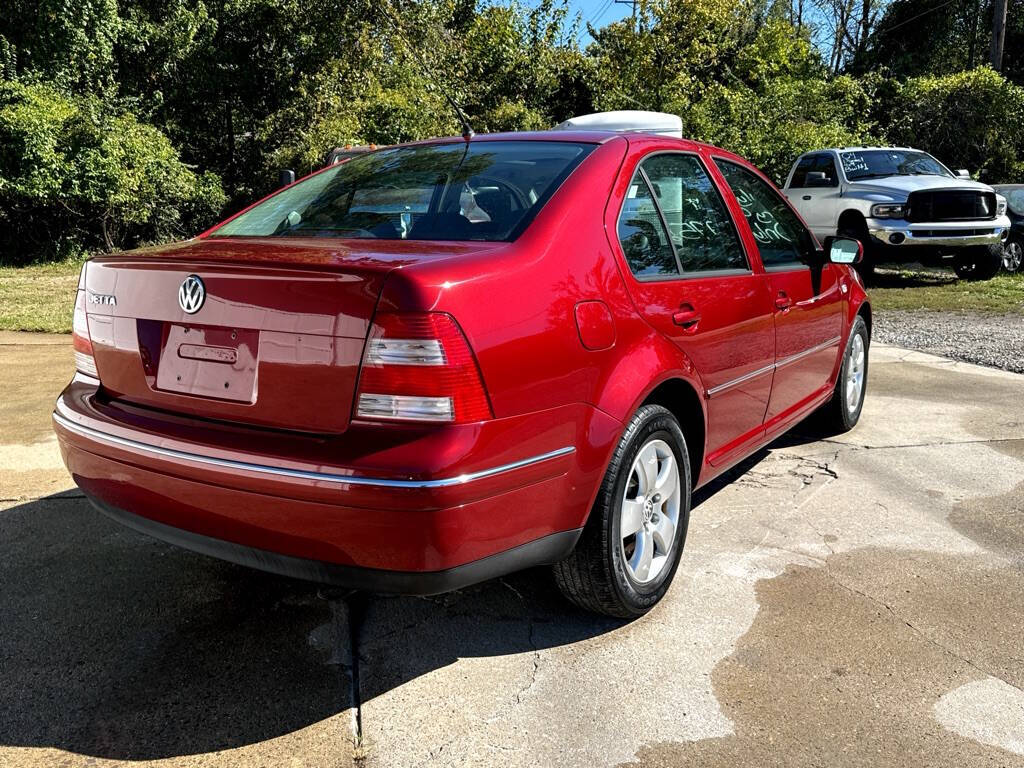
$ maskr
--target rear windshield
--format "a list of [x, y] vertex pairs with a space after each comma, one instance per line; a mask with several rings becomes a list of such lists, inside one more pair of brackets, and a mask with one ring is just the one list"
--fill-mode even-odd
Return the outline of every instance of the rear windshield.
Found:
[[593, 149], [595, 145], [560, 142], [526, 141], [476, 141], [439, 145], [423, 145], [380, 150], [355, 157], [292, 186], [256, 206], [211, 233], [214, 237], [290, 236], [425, 240], [463, 240], [508, 241], [518, 236], [564, 180]]

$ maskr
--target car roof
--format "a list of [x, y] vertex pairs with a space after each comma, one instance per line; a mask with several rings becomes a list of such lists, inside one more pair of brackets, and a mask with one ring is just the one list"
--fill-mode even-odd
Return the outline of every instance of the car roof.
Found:
[[[538, 131], [506, 132], [475, 134], [468, 142], [475, 143], [490, 141], [530, 141], [603, 144], [618, 138], [650, 140], [668, 144], [676, 143], [682, 148], [691, 149], [701, 147], [723, 154], [733, 155], [715, 146], [694, 140], [638, 131], [582, 130], [560, 130], [556, 131], [544, 130]], [[387, 150], [398, 147], [459, 143], [467, 140], [460, 136], [450, 136], [427, 139], [389, 146]]]

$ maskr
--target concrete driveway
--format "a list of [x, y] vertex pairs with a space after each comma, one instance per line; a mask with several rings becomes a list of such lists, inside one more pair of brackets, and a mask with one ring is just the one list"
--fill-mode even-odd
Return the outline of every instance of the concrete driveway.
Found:
[[646, 618], [627, 624], [580, 613], [561, 600], [545, 572], [530, 572], [436, 599], [346, 598], [171, 548], [108, 522], [85, 503], [63, 471], [48, 422], [52, 401], [71, 373], [68, 338], [0, 333], [0, 766], [104, 766], [123, 763], [210, 766], [582, 766], [777, 765], [1024, 766], [1024, 377], [888, 347], [872, 348], [868, 400], [860, 427], [836, 439], [801, 433], [785, 438], [697, 496], [682, 566], [666, 600]]

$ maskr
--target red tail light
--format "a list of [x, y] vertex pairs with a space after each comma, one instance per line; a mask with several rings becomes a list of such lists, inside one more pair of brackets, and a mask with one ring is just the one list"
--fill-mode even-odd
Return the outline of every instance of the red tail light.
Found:
[[361, 369], [356, 401], [356, 418], [454, 423], [467, 423], [493, 418], [491, 408], [475, 358], [464, 335], [453, 318], [445, 313], [383, 313], [376, 314], [367, 342]]
[[93, 349], [88, 328], [86, 313], [85, 281], [87, 265], [83, 264], [75, 300], [73, 319], [73, 330], [72, 339], [76, 369], [80, 372], [94, 378], [99, 378], [93, 354]]

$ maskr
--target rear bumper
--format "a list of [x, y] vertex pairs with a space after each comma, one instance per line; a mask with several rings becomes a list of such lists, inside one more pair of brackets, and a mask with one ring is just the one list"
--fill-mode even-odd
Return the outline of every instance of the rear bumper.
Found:
[[992, 220], [982, 221], [927, 223], [912, 223], [902, 220], [867, 218], [868, 231], [874, 239], [884, 244], [901, 248], [918, 246], [945, 247], [961, 247], [997, 244], [1006, 237], [1010, 227], [1010, 221], [1005, 215]]
[[[389, 451], [380, 442], [358, 449], [368, 438], [349, 432], [331, 441], [310, 439], [306, 456], [288, 442], [295, 436], [269, 434], [272, 445], [288, 444], [290, 457], [251, 449], [257, 431], [244, 431], [238, 442], [250, 449], [226, 448], [223, 435], [190, 441], [172, 429], [174, 417], [129, 420], [129, 415], [101, 403], [94, 383], [77, 378], [56, 403], [54, 425], [64, 459], [77, 485], [107, 514], [135, 528], [187, 548], [267, 570], [333, 584], [373, 590], [422, 593], [442, 591], [524, 567], [560, 559], [571, 550], [591, 504], [620, 425], [596, 409], [580, 406], [450, 430], [439, 437], [394, 434]], [[387, 465], [394, 454], [419, 463], [424, 471]], [[331, 454], [364, 455], [363, 464], [324, 461]], [[217, 432], [217, 425], [199, 425], [198, 435]]]
[[291, 556], [204, 536], [157, 522], [112, 506], [96, 498], [88, 497], [93, 505], [106, 516], [139, 532], [180, 547], [241, 565], [290, 577], [347, 588], [384, 593], [415, 595], [432, 595], [454, 590], [530, 567], [554, 563], [569, 555], [575, 546], [582, 529], [554, 533], [467, 564], [439, 571], [398, 571], [357, 567]]

